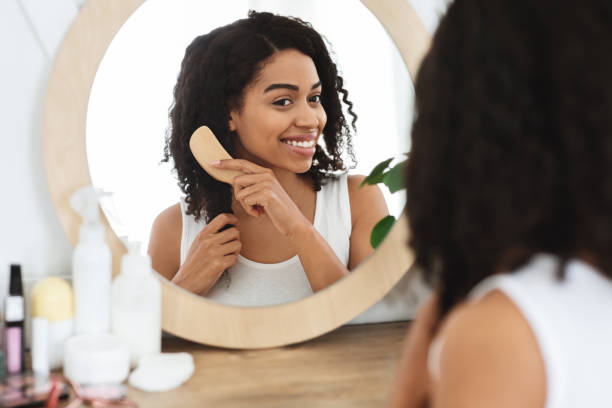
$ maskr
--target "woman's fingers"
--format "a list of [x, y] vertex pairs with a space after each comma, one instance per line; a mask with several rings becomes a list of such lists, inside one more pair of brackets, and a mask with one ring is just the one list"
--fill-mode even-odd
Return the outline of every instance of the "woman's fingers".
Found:
[[240, 234], [238, 228], [232, 227], [220, 232], [215, 234], [212, 240], [215, 244], [224, 244], [231, 241], [239, 240]]
[[271, 185], [275, 180], [275, 176], [270, 173], [258, 173], [256, 174], [251, 174], [238, 176], [234, 178], [233, 183], [234, 190], [237, 191], [241, 190], [249, 186], [259, 184], [265, 183]]
[[269, 203], [270, 194], [274, 188], [275, 176], [271, 173], [261, 173], [239, 176], [234, 179], [234, 194], [236, 199], [248, 214], [256, 217], [264, 213], [264, 209]]
[[236, 255], [240, 253], [242, 246], [241, 242], [237, 240], [234, 240], [221, 245], [220, 248], [220, 253], [223, 255], [236, 254]]
[[264, 212], [263, 207], [259, 206], [260, 205], [255, 206], [251, 206], [242, 201], [239, 201], [246, 213], [254, 217], [259, 217]]
[[205, 233], [216, 233], [223, 227], [228, 224], [233, 225], [238, 225], [238, 219], [235, 215], [228, 213], [221, 213], [211, 220], [209, 224], [202, 230], [207, 232]]
[[[274, 182], [273, 176], [271, 176], [264, 174], [255, 174], [257, 175], [237, 176], [234, 181], [234, 194], [237, 200], [248, 214], [256, 217], [262, 214], [268, 202], [268, 198]], [[246, 197], [250, 200], [245, 201]]]
[[265, 184], [267, 183], [261, 183], [257, 184], [253, 184], [243, 188], [240, 190], [234, 190], [234, 194], [237, 200], [240, 201], [247, 197], [257, 193], [261, 191], [268, 190], [269, 190], [269, 187]]
[[228, 160], [223, 160], [212, 162], [211, 161], [210, 165], [216, 168], [222, 169], [233, 170], [237, 170], [242, 172], [246, 174], [253, 174], [257, 173], [270, 172], [271, 170], [261, 166], [255, 164], [249, 161], [242, 159], [226, 159]]
[[222, 262], [224, 269], [227, 269], [236, 264], [238, 254], [228, 254], [230, 255], [226, 255], [222, 258]]
[[243, 195], [242, 197], [237, 199], [246, 212], [250, 215], [257, 217], [264, 213], [268, 203], [269, 192], [265, 190], [261, 190], [256, 188], [252, 188], [252, 193]]
[[257, 192], [249, 195], [245, 197], [242, 201], [247, 205], [251, 207], [259, 206], [260, 207], [265, 207], [267, 202], [267, 196], [266, 192], [262, 191]]

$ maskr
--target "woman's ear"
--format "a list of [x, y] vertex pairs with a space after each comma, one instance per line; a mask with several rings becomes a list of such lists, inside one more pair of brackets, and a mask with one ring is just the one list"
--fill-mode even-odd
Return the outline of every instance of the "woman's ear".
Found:
[[236, 130], [235, 115], [233, 111], [231, 111], [229, 116], [228, 125], [230, 131], [234, 131]]

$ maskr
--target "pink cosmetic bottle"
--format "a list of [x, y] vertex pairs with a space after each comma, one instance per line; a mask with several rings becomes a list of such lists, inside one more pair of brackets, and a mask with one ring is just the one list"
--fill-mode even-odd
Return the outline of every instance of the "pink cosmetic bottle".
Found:
[[5, 352], [4, 341], [5, 337], [4, 332], [4, 316], [5, 315], [1, 314], [0, 319], [0, 382], [4, 381], [6, 371], [5, 366]]
[[5, 304], [5, 334], [6, 362], [7, 374], [21, 373], [24, 369], [23, 331], [24, 327], [24, 303], [22, 282], [20, 265], [12, 264], [10, 269], [9, 295], [6, 299]]

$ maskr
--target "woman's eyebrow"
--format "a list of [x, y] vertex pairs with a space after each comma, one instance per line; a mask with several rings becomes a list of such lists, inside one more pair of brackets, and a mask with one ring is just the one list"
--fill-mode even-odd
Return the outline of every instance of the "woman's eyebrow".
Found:
[[[264, 91], [264, 93], [268, 92], [275, 89], [289, 89], [295, 91], [299, 91], [299, 87], [295, 85], [283, 83], [275, 83], [277, 84], [272, 84], [267, 87]], [[311, 88], [311, 89], [315, 89], [321, 85], [321, 81], [318, 81], [318, 82], [314, 84]]]

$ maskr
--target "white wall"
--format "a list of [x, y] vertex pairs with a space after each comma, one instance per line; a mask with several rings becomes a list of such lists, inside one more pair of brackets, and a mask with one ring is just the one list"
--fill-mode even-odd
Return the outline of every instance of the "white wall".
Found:
[[[46, 86], [55, 54], [74, 17], [85, 0], [1, 0], [0, 5], [0, 51], [3, 59], [0, 65], [0, 103], [2, 148], [3, 152], [0, 167], [0, 300], [7, 292], [9, 263], [21, 263], [25, 281], [31, 282], [41, 277], [54, 275], [70, 276], [71, 247], [62, 229], [51, 201], [45, 177], [41, 144], [41, 126]], [[434, 31], [446, 0], [407, 0], [412, 4], [430, 32]]]

